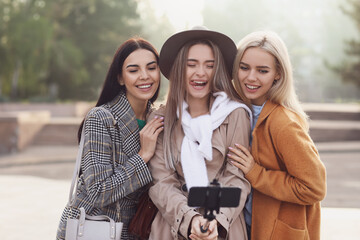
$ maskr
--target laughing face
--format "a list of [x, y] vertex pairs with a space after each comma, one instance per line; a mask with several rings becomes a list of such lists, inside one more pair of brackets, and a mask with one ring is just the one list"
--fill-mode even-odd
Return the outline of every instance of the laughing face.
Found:
[[276, 70], [275, 59], [271, 54], [260, 48], [256, 47], [252, 47], [247, 49], [244, 53], [239, 66], [238, 76], [242, 90], [247, 98], [250, 99], [252, 104], [261, 106], [267, 99], [267, 93], [272, 86], [275, 79], [279, 79], [279, 75]]
[[212, 76], [214, 64], [214, 55], [212, 49], [208, 45], [204, 44], [194, 44], [189, 50], [186, 68], [186, 83], [187, 97], [188, 101], [197, 100], [207, 100], [209, 96], [210, 90], [210, 80]]
[[160, 79], [160, 72], [156, 58], [152, 52], [148, 50], [142, 49], [138, 49], [131, 53], [125, 60], [122, 69], [122, 74], [118, 80], [121, 85], [125, 85], [126, 91], [126, 95], [130, 104], [133, 106], [135, 104], [142, 104], [147, 101], [153, 97], [159, 85]]

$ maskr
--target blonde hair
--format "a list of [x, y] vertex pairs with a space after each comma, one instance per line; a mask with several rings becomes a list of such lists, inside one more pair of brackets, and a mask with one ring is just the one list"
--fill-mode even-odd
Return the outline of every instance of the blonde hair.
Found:
[[[231, 81], [231, 77], [226, 68], [222, 53], [216, 44], [208, 40], [195, 40], [187, 43], [182, 47], [176, 57], [169, 76], [169, 90], [165, 110], [164, 131], [164, 136], [163, 143], [165, 163], [167, 168], [175, 170], [175, 164], [177, 160], [174, 157], [172, 153], [174, 148], [172, 145], [174, 141], [173, 136], [175, 126], [178, 119], [181, 119], [182, 115], [182, 104], [186, 97], [186, 71], [188, 54], [191, 47], [197, 44], [203, 44], [208, 46], [212, 49], [214, 56], [214, 67], [210, 82], [211, 93], [223, 91], [227, 94], [229, 98], [235, 101], [240, 101], [240, 97], [234, 87]], [[177, 110], [179, 113], [179, 118], [177, 118]]]
[[273, 85], [267, 93], [267, 99], [273, 102], [281, 105], [297, 114], [300, 118], [304, 127], [308, 131], [309, 127], [307, 122], [308, 118], [307, 114], [304, 111], [301, 106], [295, 91], [292, 66], [286, 45], [276, 33], [271, 31], [259, 31], [246, 35], [238, 44], [238, 49], [233, 68], [233, 75], [235, 88], [241, 97], [245, 98], [245, 96], [240, 85], [240, 81], [238, 77], [238, 74], [240, 63], [245, 51], [250, 48], [259, 48], [269, 53], [274, 57], [276, 66], [277, 73], [280, 75], [280, 78], [275, 80]]

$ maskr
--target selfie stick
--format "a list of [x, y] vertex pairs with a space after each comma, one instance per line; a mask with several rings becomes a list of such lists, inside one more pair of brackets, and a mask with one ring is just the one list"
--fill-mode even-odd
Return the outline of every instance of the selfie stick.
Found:
[[193, 207], [200, 207], [204, 208], [204, 213], [203, 217], [206, 219], [206, 223], [200, 227], [201, 232], [203, 233], [207, 232], [211, 221], [215, 219], [214, 211], [219, 214], [220, 207], [230, 208], [238, 206], [240, 201], [241, 189], [237, 187], [221, 187], [219, 182], [215, 179], [206, 187], [191, 187], [189, 191], [188, 202], [188, 206]]
[[212, 186], [216, 193], [215, 196], [217, 196], [217, 201], [215, 201], [215, 205], [213, 207], [211, 203], [207, 202], [210, 198], [210, 192], [209, 188], [206, 192], [206, 195], [205, 206], [211, 206], [210, 209], [209, 207], [205, 207], [205, 211], [204, 218], [207, 220], [205, 224], [200, 227], [201, 232], [204, 233], [208, 231], [209, 226], [210, 222], [216, 218], [213, 212], [214, 211], [216, 211], [216, 213], [219, 213], [220, 205], [220, 200], [221, 196], [220, 189], [220, 185], [217, 180], [218, 179], [213, 179], [213, 181], [209, 184]]

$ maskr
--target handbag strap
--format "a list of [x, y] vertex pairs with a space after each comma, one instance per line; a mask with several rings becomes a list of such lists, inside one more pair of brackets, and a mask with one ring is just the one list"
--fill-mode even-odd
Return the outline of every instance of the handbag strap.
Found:
[[[70, 189], [68, 201], [67, 206], [69, 207], [74, 202], [77, 188], [79, 175], [81, 162], [84, 145], [85, 137], [84, 139], [85, 131], [85, 126], [83, 126], [81, 136], [81, 138], [77, 155], [74, 172], [73, 171], [72, 181]], [[111, 116], [113, 121], [112, 122], [115, 127], [116, 125], [116, 121], [113, 116], [111, 112], [107, 109], [103, 107], [97, 107], [100, 108]], [[115, 169], [116, 165], [115, 158], [116, 158], [115, 151], [115, 141], [112, 141], [113, 155], [113, 165]], [[119, 208], [119, 203], [117, 203], [117, 208]]]
[[98, 221], [102, 221], [104, 220], [109, 221], [110, 226], [109, 231], [109, 235], [111, 239], [115, 239], [116, 231], [116, 224], [114, 220], [109, 217], [105, 215], [93, 216], [87, 215], [84, 208], [82, 207], [78, 210], [80, 210], [80, 215], [78, 229], [78, 235], [81, 236], [82, 236], [84, 232], [85, 222], [86, 219], [91, 220]]

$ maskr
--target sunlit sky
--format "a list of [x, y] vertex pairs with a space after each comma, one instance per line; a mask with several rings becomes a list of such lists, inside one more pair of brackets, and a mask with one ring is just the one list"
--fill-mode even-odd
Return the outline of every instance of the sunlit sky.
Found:
[[179, 1], [165, 0], [149, 0], [155, 12], [155, 15], [159, 16], [166, 15], [171, 23], [177, 31], [188, 29], [194, 26], [198, 25], [202, 25], [203, 21], [201, 13], [205, 0], [183, 0]]

